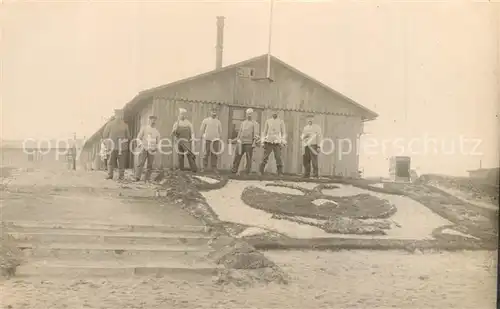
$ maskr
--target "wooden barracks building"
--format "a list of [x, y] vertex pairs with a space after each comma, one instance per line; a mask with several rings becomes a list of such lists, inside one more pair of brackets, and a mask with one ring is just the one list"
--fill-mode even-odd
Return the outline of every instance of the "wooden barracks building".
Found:
[[[340, 157], [336, 151], [330, 154], [320, 154], [319, 159], [320, 175], [358, 176], [358, 153], [356, 148], [358, 139], [363, 130], [363, 123], [374, 119], [379, 115], [273, 56], [263, 55], [235, 64], [222, 67], [222, 42], [223, 18], [218, 18], [218, 33], [216, 69], [212, 71], [143, 91], [126, 104], [124, 108], [126, 122], [129, 126], [131, 133], [136, 136], [141, 126], [147, 123], [149, 114], [158, 116], [157, 127], [163, 137], [170, 137], [172, 126], [177, 119], [179, 107], [186, 109], [188, 118], [193, 124], [197, 138], [202, 120], [207, 117], [212, 107], [218, 107], [218, 116], [223, 126], [224, 153], [219, 158], [219, 169], [227, 170], [231, 168], [235, 147], [228, 142], [236, 136], [239, 125], [245, 116], [245, 110], [250, 107], [254, 110], [254, 118], [259, 124], [262, 132], [266, 120], [270, 117], [273, 111], [278, 111], [279, 117], [284, 120], [287, 132], [287, 145], [283, 150], [284, 173], [302, 173], [302, 147], [300, 136], [308, 114], [314, 114], [316, 123], [321, 126], [324, 138], [328, 138], [336, 142], [343, 139], [350, 139], [353, 148], [351, 152]], [[85, 143], [80, 157], [82, 162], [95, 168], [99, 161], [100, 139], [104, 126]], [[155, 161], [155, 168], [170, 168], [178, 159], [170, 154], [157, 154]], [[252, 170], [256, 172], [264, 150], [258, 147], [254, 154]], [[271, 172], [276, 171], [272, 154], [266, 171]], [[127, 166], [132, 167], [137, 158], [130, 154]], [[322, 149], [327, 152], [331, 152], [332, 144], [327, 142]], [[196, 160], [201, 165], [201, 153]]]

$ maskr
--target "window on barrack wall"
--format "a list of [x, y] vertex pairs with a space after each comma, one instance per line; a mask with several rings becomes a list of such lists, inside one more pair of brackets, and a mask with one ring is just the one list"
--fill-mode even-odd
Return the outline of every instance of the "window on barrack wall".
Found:
[[[236, 138], [238, 134], [241, 124], [246, 118], [245, 112], [247, 108], [243, 107], [230, 107], [229, 118], [228, 138], [232, 140]], [[253, 108], [255, 110], [251, 118], [259, 123], [259, 129], [260, 131], [262, 110]], [[260, 135], [260, 132], [257, 133]]]

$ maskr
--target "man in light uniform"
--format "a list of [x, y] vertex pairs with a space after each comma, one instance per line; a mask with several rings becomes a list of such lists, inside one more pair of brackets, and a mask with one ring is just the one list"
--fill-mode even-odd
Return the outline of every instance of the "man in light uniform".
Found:
[[110, 157], [108, 163], [108, 177], [105, 179], [113, 179], [114, 169], [117, 165], [119, 170], [119, 180], [124, 180], [124, 174], [126, 155], [128, 148], [128, 142], [130, 139], [130, 135], [128, 126], [123, 119], [124, 115], [123, 110], [116, 109], [114, 119], [109, 122], [104, 128], [102, 137], [105, 141], [108, 151], [110, 151]]
[[321, 144], [321, 136], [322, 134], [321, 129], [318, 124], [313, 123], [314, 117], [312, 114], [307, 117], [307, 123], [303, 130], [301, 137], [302, 142], [304, 151], [303, 158], [304, 173], [303, 178], [310, 178], [311, 168], [311, 164], [313, 171], [313, 177], [319, 177], [318, 164], [318, 156], [320, 149], [319, 145]]
[[200, 136], [204, 141], [205, 151], [203, 159], [203, 168], [206, 169], [208, 168], [208, 162], [210, 157], [212, 170], [217, 173], [218, 154], [220, 150], [221, 139], [222, 131], [222, 126], [220, 121], [217, 117], [217, 109], [212, 107], [211, 111], [211, 115], [203, 120], [201, 124], [200, 131]]
[[197, 172], [196, 158], [192, 150], [192, 144], [195, 138], [193, 125], [186, 117], [187, 110], [180, 107], [178, 121], [175, 122], [173, 126], [172, 135], [176, 137], [177, 151], [179, 163], [179, 169], [182, 170], [184, 169], [184, 161], [186, 155], [192, 172]]
[[107, 145], [105, 141], [106, 140], [101, 140], [100, 151], [100, 156], [102, 164], [102, 167], [99, 169], [107, 170], [108, 167], [107, 166], [109, 158], [110, 153], [108, 149], [107, 150]]
[[136, 167], [135, 180], [140, 181], [145, 163], [147, 162], [146, 172], [144, 181], [149, 182], [152, 171], [155, 154], [157, 153], [158, 146], [160, 138], [160, 134], [156, 127], [156, 123], [157, 117], [152, 114], [149, 118], [149, 124], [141, 128], [137, 136], [139, 155], [138, 159], [138, 163]]
[[253, 109], [250, 108], [246, 110], [246, 119], [242, 122], [236, 139], [237, 143], [236, 150], [233, 163], [232, 172], [239, 175], [239, 166], [243, 155], [246, 155], [246, 174], [250, 174], [251, 171], [253, 152], [256, 144], [259, 138], [259, 125], [256, 121], [252, 120]]
[[259, 174], [262, 175], [267, 164], [271, 152], [273, 151], [277, 167], [277, 172], [280, 177], [283, 173], [283, 165], [281, 157], [281, 153], [282, 147], [286, 146], [286, 131], [284, 121], [278, 118], [277, 111], [274, 111], [271, 118], [266, 121], [264, 129], [262, 136], [262, 144], [264, 148], [264, 153], [262, 162], [259, 167]]

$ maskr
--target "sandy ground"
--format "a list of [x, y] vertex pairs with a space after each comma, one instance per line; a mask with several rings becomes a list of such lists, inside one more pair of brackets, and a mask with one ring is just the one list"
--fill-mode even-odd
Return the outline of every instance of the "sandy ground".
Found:
[[422, 254], [418, 255], [399, 252], [344, 251], [336, 252], [310, 252], [289, 251], [265, 253], [289, 273], [292, 279], [290, 285], [261, 285], [252, 287], [218, 286], [210, 282], [169, 281], [164, 279], [102, 279], [71, 281], [43, 280], [37, 279], [25, 280], [15, 279], [1, 283], [0, 297], [2, 308], [28, 309], [91, 308], [115, 309], [130, 308], [286, 308], [455, 308], [495, 308], [495, 269], [491, 265], [496, 262], [490, 259], [496, 254], [485, 252], [467, 252]]
[[[281, 193], [303, 195], [301, 191], [289, 188], [266, 186], [270, 181], [244, 181], [230, 180], [223, 189], [202, 192], [208, 203], [219, 216], [221, 220], [253, 226], [271, 230], [296, 238], [330, 237], [376, 239], [432, 239], [432, 230], [445, 225], [450, 225], [451, 222], [434, 213], [423, 205], [407, 197], [378, 193], [358, 188], [348, 185], [337, 184], [340, 189], [324, 189], [323, 194], [334, 196], [350, 196], [360, 194], [370, 194], [388, 201], [397, 207], [397, 212], [390, 219], [400, 226], [386, 231], [387, 235], [360, 235], [330, 234], [316, 227], [283, 220], [273, 219], [271, 214], [261, 210], [255, 209], [245, 204], [240, 197], [245, 187], [252, 185], [268, 191]], [[293, 183], [307, 189], [311, 189], [316, 185], [309, 183]]]

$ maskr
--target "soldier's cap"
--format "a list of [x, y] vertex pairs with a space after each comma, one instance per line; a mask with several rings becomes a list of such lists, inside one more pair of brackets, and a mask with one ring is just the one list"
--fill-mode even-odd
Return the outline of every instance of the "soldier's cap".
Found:
[[149, 118], [150, 119], [157, 119], [158, 117], [154, 115], [150, 115]]
[[179, 113], [182, 114], [186, 113], [187, 111], [187, 110], [183, 108], [179, 108]]
[[252, 114], [254, 112], [252, 108], [248, 108], [246, 111], [246, 114]]

